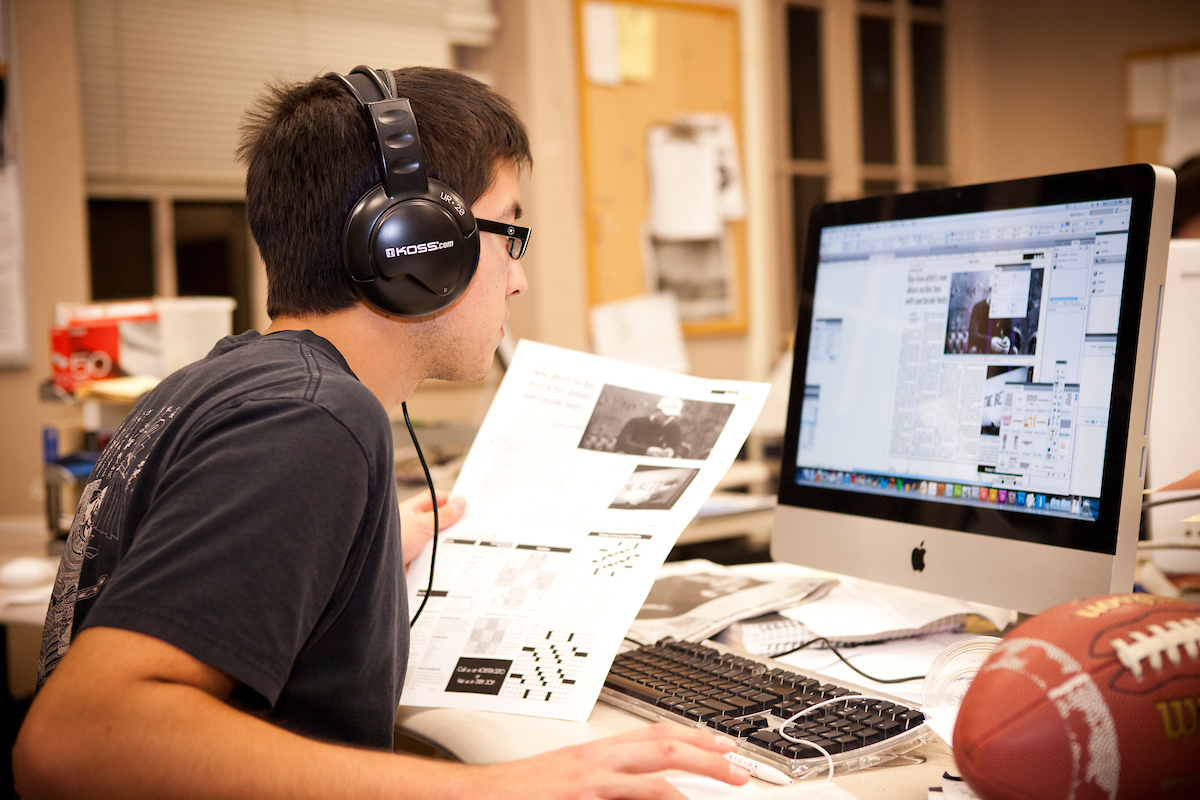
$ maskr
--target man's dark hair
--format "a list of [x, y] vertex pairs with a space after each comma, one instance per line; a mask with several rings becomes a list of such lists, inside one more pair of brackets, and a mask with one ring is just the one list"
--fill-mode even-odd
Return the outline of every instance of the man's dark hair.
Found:
[[[323, 77], [300, 83], [271, 84], [243, 121], [238, 157], [247, 165], [247, 210], [250, 227], [264, 261], [268, 278], [267, 312], [272, 319], [281, 315], [326, 314], [353, 306], [359, 300], [342, 268], [340, 247], [343, 225], [354, 203], [381, 179], [373, 132], [358, 103], [339, 81]], [[485, 85], [453, 70], [411, 66], [394, 72], [399, 96], [409, 98], [418, 124], [427, 175], [453, 187], [470, 206], [492, 185], [497, 158], [513, 161], [519, 171], [532, 167], [528, 135], [510, 103]]]

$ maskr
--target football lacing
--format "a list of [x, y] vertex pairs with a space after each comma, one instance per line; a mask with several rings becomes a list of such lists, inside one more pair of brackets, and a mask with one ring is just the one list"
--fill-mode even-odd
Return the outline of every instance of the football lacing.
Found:
[[1188, 619], [1167, 621], [1164, 625], [1155, 624], [1149, 625], [1149, 633], [1136, 631], [1129, 634], [1131, 641], [1116, 639], [1110, 641], [1121, 664], [1131, 671], [1137, 680], [1141, 681], [1143, 673], [1142, 661], [1147, 660], [1151, 668], [1158, 672], [1162, 671], [1164, 654], [1172, 664], [1178, 666], [1182, 659], [1180, 648], [1193, 660], [1200, 658], [1200, 617]]

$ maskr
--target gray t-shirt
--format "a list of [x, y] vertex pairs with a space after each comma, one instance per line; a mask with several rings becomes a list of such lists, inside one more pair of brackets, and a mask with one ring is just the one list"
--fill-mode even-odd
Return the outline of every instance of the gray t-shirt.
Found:
[[174, 645], [241, 683], [232, 700], [290, 730], [320, 739], [391, 750], [393, 723], [408, 654], [408, 620], [390, 424], [386, 411], [329, 342], [308, 331], [227, 337], [203, 360], [173, 373], [136, 406], [105, 450], [86, 485], [57, 578], [43, 638], [38, 681], [47, 679], [80, 630], [107, 625], [144, 633]]

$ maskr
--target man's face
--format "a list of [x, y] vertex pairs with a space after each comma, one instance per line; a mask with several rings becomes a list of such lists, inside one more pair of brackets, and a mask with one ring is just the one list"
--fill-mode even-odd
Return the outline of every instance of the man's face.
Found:
[[[469, 288], [459, 300], [432, 320], [431, 346], [433, 367], [428, 377], [459, 381], [472, 381], [482, 379], [490, 368], [495, 350], [503, 336], [502, 327], [509, 316], [508, 299], [527, 291], [526, 278], [519, 262], [508, 256], [506, 236], [480, 231], [480, 263]], [[503, 223], [517, 221], [521, 215], [520, 194], [515, 165], [510, 160], [497, 161], [493, 185], [471, 206], [475, 217]]]

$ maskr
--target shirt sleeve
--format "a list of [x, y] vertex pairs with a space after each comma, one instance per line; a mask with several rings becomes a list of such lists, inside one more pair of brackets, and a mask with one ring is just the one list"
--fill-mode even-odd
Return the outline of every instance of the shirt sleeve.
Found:
[[274, 705], [296, 658], [346, 575], [348, 557], [361, 527], [369, 493], [375, 491], [366, 455], [355, 436], [321, 406], [299, 400], [279, 402], [248, 402], [219, 415], [182, 441], [162, 476], [137, 531], [86, 620], [85, 627], [104, 625], [134, 630], [164, 640], [233, 677]]

